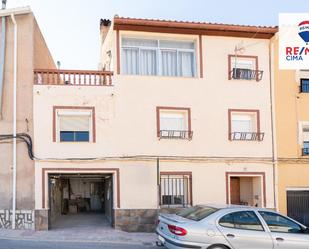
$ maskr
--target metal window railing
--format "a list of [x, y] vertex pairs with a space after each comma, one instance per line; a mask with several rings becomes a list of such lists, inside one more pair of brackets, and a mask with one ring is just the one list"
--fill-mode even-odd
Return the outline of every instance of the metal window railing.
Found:
[[166, 175], [165, 175], [160, 177], [160, 205], [169, 207], [172, 206], [179, 206], [186, 207], [190, 205], [192, 205], [191, 196], [191, 176], [187, 175], [178, 176]]
[[258, 81], [262, 80], [263, 75], [263, 71], [259, 70], [255, 70], [239, 68], [232, 68], [234, 69], [230, 72], [230, 76], [232, 79], [243, 80], [254, 80]]
[[263, 141], [264, 137], [264, 133], [262, 132], [231, 132], [230, 135], [230, 140], [250, 141]]
[[304, 156], [309, 155], [309, 148], [302, 148], [302, 155]]
[[193, 131], [181, 130], [160, 130], [159, 135], [158, 133], [159, 139], [186, 139], [191, 140], [193, 136]]
[[309, 80], [301, 80], [300, 91], [302, 93], [309, 93]]

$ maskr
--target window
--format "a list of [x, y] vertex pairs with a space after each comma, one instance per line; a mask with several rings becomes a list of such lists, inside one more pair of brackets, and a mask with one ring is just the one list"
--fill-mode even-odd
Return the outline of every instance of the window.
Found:
[[309, 79], [301, 79], [300, 92], [305, 93], [309, 93]]
[[136, 75], [156, 75], [177, 77], [175, 76], [184, 77], [195, 77], [196, 73], [195, 47], [195, 43], [191, 41], [181, 41], [159, 40], [144, 39], [126, 38], [122, 38], [122, 66], [123, 74]]
[[293, 233], [303, 233], [303, 230], [301, 226], [291, 220], [280, 215], [275, 213], [263, 211], [261, 211], [259, 212], [267, 224], [271, 232]]
[[186, 174], [168, 173], [161, 173], [160, 178], [160, 187], [161, 205], [174, 206], [172, 205], [181, 206], [186, 206], [192, 204], [191, 201], [191, 173]]
[[177, 213], [177, 215], [190, 220], [199, 221], [203, 219], [216, 212], [218, 209], [210, 207], [204, 206], [194, 206], [180, 211], [180, 212]]
[[94, 126], [94, 108], [90, 108], [76, 107], [73, 109], [62, 107], [55, 107], [54, 110], [54, 141], [65, 142], [88, 142], [95, 141]]
[[303, 133], [302, 136], [303, 134], [303, 142], [302, 155], [309, 155], [309, 125], [303, 125], [302, 129]]
[[228, 59], [229, 66], [228, 64], [229, 70], [229, 79], [244, 80], [254, 80], [259, 81], [261, 80], [263, 75], [263, 71], [259, 70], [258, 69], [258, 57], [256, 56], [249, 56], [237, 55], [239, 56], [234, 55], [230, 55], [228, 56], [229, 60]]
[[177, 139], [192, 139], [191, 123], [190, 110], [189, 108], [163, 107], [157, 107], [157, 135], [160, 139], [162, 138]]
[[252, 141], [257, 140], [259, 141], [263, 140], [264, 135], [265, 134], [260, 132], [259, 115], [259, 111], [257, 110], [236, 110], [230, 109], [229, 112], [229, 140], [250, 140]]
[[242, 211], [240, 212], [236, 212], [228, 214], [224, 216], [219, 220], [219, 224], [224, 227], [238, 229], [252, 230], [259, 231], [264, 231], [264, 229], [260, 221], [256, 215], [253, 211]]

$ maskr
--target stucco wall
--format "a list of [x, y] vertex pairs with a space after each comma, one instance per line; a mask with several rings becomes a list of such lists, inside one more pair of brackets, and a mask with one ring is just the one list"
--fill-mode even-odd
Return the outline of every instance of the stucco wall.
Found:
[[[305, 161], [301, 151], [302, 145], [301, 140], [299, 137], [299, 122], [309, 122], [309, 116], [308, 108], [309, 104], [309, 95], [306, 93], [299, 93], [300, 77], [300, 73], [293, 70], [278, 70], [278, 39], [272, 41], [274, 43], [275, 59], [274, 63], [275, 69], [275, 92], [276, 120], [277, 146], [279, 162], [278, 167], [278, 186], [279, 210], [283, 213], [287, 214], [287, 188], [309, 188], [309, 180], [308, 176], [309, 172], [309, 164]], [[294, 163], [290, 161], [294, 159]]]
[[[41, 158], [52, 157], [91, 157], [131, 155], [206, 156], [271, 157], [271, 136], [270, 113], [268, 40], [262, 40], [219, 37], [203, 37], [204, 78], [155, 77], [149, 76], [115, 75], [113, 87], [61, 86], [34, 86], [36, 148], [36, 152]], [[96, 110], [96, 122], [97, 138], [95, 144], [52, 143], [52, 106], [82, 106], [94, 106]], [[156, 130], [156, 106], [191, 107], [193, 137], [192, 141], [158, 140]], [[260, 119], [261, 131], [266, 133], [263, 141], [228, 141], [228, 108], [245, 109], [260, 109]], [[228, 81], [228, 54], [233, 54], [235, 46], [241, 42], [245, 48], [245, 55], [259, 55], [259, 68], [264, 71], [263, 81]], [[168, 38], [197, 39], [196, 36], [169, 35]], [[153, 37], [154, 33], [147, 36]]]
[[[36, 173], [36, 209], [42, 209], [42, 198], [45, 193], [45, 208], [48, 208], [48, 186], [47, 173], [53, 173], [58, 172], [67, 173], [113, 173], [115, 168], [119, 168], [120, 181], [119, 188], [120, 209], [155, 209], [158, 207], [157, 188], [157, 165], [155, 160], [153, 161], [109, 161], [77, 162], [42, 162], [37, 162], [35, 167]], [[271, 165], [256, 163], [247, 163], [244, 165], [240, 163], [228, 164], [220, 163], [194, 162], [160, 161], [160, 172], [192, 172], [193, 204], [218, 203], [226, 203], [226, 181], [225, 172], [249, 172], [265, 172], [266, 190], [266, 205], [270, 208], [274, 208], [273, 195], [272, 168]], [[118, 191], [117, 190], [118, 185], [116, 176], [114, 174], [114, 207], [117, 208]], [[45, 171], [45, 192], [43, 194], [42, 177], [44, 177], [42, 169]]]
[[[203, 37], [203, 63], [204, 78], [188, 78], [117, 75], [113, 78], [113, 87], [62, 86], [36, 85], [33, 90], [34, 98], [35, 152], [42, 161], [36, 163], [36, 209], [42, 208], [42, 175], [41, 168], [49, 167], [58, 169], [74, 167], [106, 169], [111, 168], [120, 168], [120, 189], [121, 209], [157, 209], [156, 162], [122, 161], [107, 160], [88, 163], [72, 162], [56, 162], [56, 159], [75, 158], [91, 158], [118, 157], [142, 155], [156, 156], [253, 157], [271, 157], [270, 97], [269, 92], [269, 41], [265, 40], [219, 37]], [[193, 203], [226, 203], [225, 172], [266, 172], [266, 191], [267, 207], [273, 207], [272, 164], [253, 162], [246, 158], [240, 163], [216, 163], [187, 161], [183, 162], [166, 162], [159, 166], [161, 171], [192, 171], [193, 183]], [[94, 106], [96, 115], [96, 143], [67, 143], [53, 142], [53, 106]], [[156, 106], [191, 107], [193, 137], [192, 141], [184, 140], [158, 140], [156, 122]], [[259, 109], [261, 118], [261, 131], [265, 133], [265, 138], [262, 142], [252, 141], [228, 141], [228, 108], [245, 109]], [[252, 81], [228, 81], [228, 54], [233, 54], [237, 44], [243, 44], [246, 55], [259, 55], [259, 69], [264, 71], [264, 77], [260, 82]], [[164, 37], [196, 40], [198, 53], [198, 36], [189, 36], [139, 33], [138, 35], [153, 37]], [[113, 48], [107, 45], [108, 49], [116, 50], [115, 34], [113, 30], [108, 39], [114, 40]], [[134, 35], [128, 31], [124, 34]], [[114, 69], [117, 63], [114, 59]]]
[[[34, 40], [38, 43], [43, 44], [42, 37], [33, 31], [37, 28], [36, 23], [32, 14], [25, 15], [17, 15], [16, 19], [18, 26], [18, 61], [17, 65], [18, 69], [17, 80], [17, 133], [28, 133], [33, 139], [33, 80], [34, 58], [34, 50], [40, 55], [49, 53], [44, 46], [34, 44]], [[3, 116], [0, 120], [0, 134], [12, 134], [13, 110], [13, 47], [14, 43], [13, 32], [13, 25], [11, 19], [7, 17], [6, 55], [5, 64], [3, 103]], [[34, 162], [29, 159], [26, 145], [18, 141], [17, 150], [17, 209], [34, 209]], [[0, 209], [11, 209], [12, 187], [12, 142], [0, 143], [0, 180], [1, 184], [0, 193]], [[40, 64], [45, 66], [45, 63]]]

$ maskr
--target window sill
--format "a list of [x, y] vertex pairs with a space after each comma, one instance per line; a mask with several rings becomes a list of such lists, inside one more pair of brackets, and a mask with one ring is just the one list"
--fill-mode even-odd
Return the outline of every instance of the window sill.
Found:
[[176, 78], [185, 79], [193, 79], [198, 80], [196, 79], [201, 79], [200, 77], [196, 76], [192, 77], [184, 76], [170, 76], [154, 75], [141, 75], [125, 74], [119, 74], [119, 76], [128, 77], [142, 77], [149, 78], [154, 77], [154, 78], [171, 79], [178, 79]]
[[55, 143], [66, 144], [78, 144], [82, 143], [83, 144], [87, 143], [90, 144], [95, 142], [87, 141], [58, 141]]
[[229, 81], [233, 81], [244, 82], [259, 82], [262, 80], [250, 79], [241, 79], [229, 78]]

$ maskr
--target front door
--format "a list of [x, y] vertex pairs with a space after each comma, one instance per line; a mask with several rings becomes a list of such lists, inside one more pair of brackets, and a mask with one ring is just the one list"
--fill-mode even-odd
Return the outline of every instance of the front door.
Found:
[[240, 211], [227, 214], [219, 220], [219, 229], [231, 246], [231, 248], [240, 249], [273, 249], [273, 244], [272, 239], [269, 232], [265, 231], [264, 228], [256, 214], [252, 211]]
[[259, 211], [260, 215], [262, 216], [269, 228], [274, 244], [274, 249], [309, 249], [309, 234], [305, 234], [303, 229], [300, 225], [293, 221], [287, 218], [276, 213], [264, 211]]
[[231, 177], [230, 180], [230, 203], [233, 204], [240, 204], [240, 178], [238, 177]]

